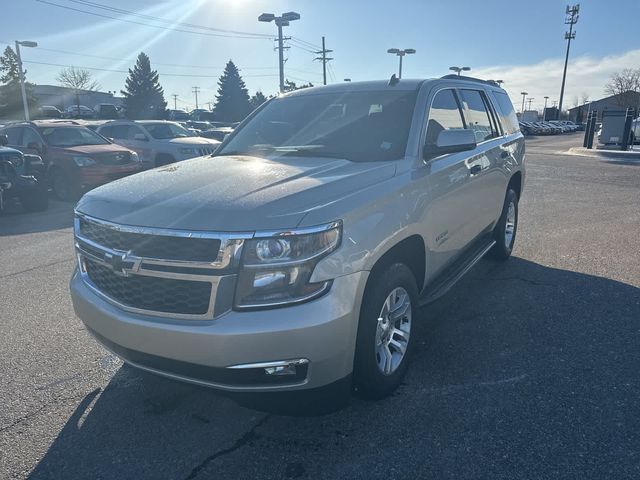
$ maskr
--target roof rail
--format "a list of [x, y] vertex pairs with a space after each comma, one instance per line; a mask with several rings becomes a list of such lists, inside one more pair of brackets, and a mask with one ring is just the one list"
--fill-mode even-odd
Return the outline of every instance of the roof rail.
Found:
[[501, 87], [496, 81], [492, 80], [487, 80], [476, 78], [477, 77], [462, 76], [455, 74], [447, 74], [449, 75], [442, 76], [441, 79], [458, 80], [462, 80], [478, 82], [494, 86]]

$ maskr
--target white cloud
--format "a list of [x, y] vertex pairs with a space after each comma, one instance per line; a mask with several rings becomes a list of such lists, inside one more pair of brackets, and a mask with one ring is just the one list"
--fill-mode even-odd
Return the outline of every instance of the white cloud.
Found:
[[[541, 108], [544, 103], [544, 95], [549, 96], [549, 107], [553, 100], [559, 100], [564, 57], [544, 60], [538, 63], [529, 65], [495, 66], [473, 69], [472, 74], [480, 78], [505, 80], [503, 86], [510, 95], [517, 110], [520, 110], [522, 98], [520, 92], [525, 91], [529, 93], [528, 97], [533, 97], [532, 108]], [[640, 66], [640, 48], [620, 54], [597, 58], [589, 55], [571, 58], [569, 60], [563, 105], [563, 109], [573, 107], [576, 95], [581, 99], [584, 92], [588, 95], [592, 101], [605, 97], [604, 87], [612, 74], [626, 68], [634, 68]]]

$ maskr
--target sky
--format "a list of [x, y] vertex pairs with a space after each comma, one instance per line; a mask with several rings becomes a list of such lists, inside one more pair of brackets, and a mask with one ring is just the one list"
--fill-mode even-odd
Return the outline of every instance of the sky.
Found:
[[[471, 75], [488, 79], [501, 79], [518, 110], [523, 99], [519, 92], [526, 91], [532, 99], [532, 108], [541, 108], [547, 95], [550, 103], [558, 100], [566, 46], [564, 34], [568, 26], [564, 24], [566, 2], [559, 0], [394, 0], [167, 0], [1, 0], [3, 15], [0, 48], [16, 40], [38, 41], [38, 47], [21, 49], [28, 81], [39, 84], [58, 84], [56, 77], [65, 65], [89, 69], [104, 91], [120, 91], [139, 51], [147, 53], [165, 91], [165, 97], [173, 109], [173, 94], [177, 95], [177, 107], [189, 110], [195, 107], [194, 86], [200, 87], [199, 107], [215, 101], [218, 78], [230, 58], [236, 63], [251, 94], [260, 89], [266, 96], [278, 91], [278, 57], [275, 47], [276, 25], [256, 21], [259, 14], [297, 11], [302, 17], [283, 29], [287, 40], [285, 76], [297, 83], [322, 84], [322, 63], [314, 60], [325, 35], [327, 48], [333, 50], [328, 72], [328, 83], [389, 78], [398, 68], [398, 58], [385, 52], [390, 48], [415, 48], [417, 54], [405, 57], [403, 68], [404, 78], [430, 78], [446, 75], [450, 66], [471, 66]], [[608, 77], [626, 67], [640, 68], [640, 0], [583, 0], [570, 56], [564, 105], [568, 108], [587, 97], [592, 100], [602, 98]]]

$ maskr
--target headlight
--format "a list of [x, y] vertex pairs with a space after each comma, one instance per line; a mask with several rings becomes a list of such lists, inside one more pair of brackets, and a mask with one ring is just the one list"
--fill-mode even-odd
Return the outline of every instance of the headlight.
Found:
[[131, 152], [130, 158], [132, 162], [140, 162], [140, 159], [137, 153], [135, 152]]
[[77, 166], [81, 167], [85, 167], [93, 165], [97, 164], [96, 163], [93, 159], [87, 156], [74, 156], [73, 159]]
[[339, 221], [316, 228], [284, 233], [273, 236], [248, 240], [243, 247], [242, 264], [236, 289], [235, 305], [238, 309], [278, 306], [303, 302], [320, 296], [330, 288], [331, 281], [315, 283], [309, 282], [316, 264], [339, 246], [342, 232], [342, 223]]
[[178, 149], [179, 153], [187, 155], [188, 154], [196, 154], [196, 152], [195, 148], [191, 147], [181, 147]]

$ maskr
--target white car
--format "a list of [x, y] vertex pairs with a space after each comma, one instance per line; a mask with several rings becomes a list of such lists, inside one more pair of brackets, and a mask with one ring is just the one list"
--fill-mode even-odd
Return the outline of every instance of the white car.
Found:
[[221, 142], [196, 136], [177, 123], [159, 120], [137, 121], [122, 120], [109, 122], [99, 127], [96, 131], [105, 137], [112, 139], [114, 143], [127, 147], [137, 152], [145, 168], [151, 168], [191, 158], [212, 154]]

